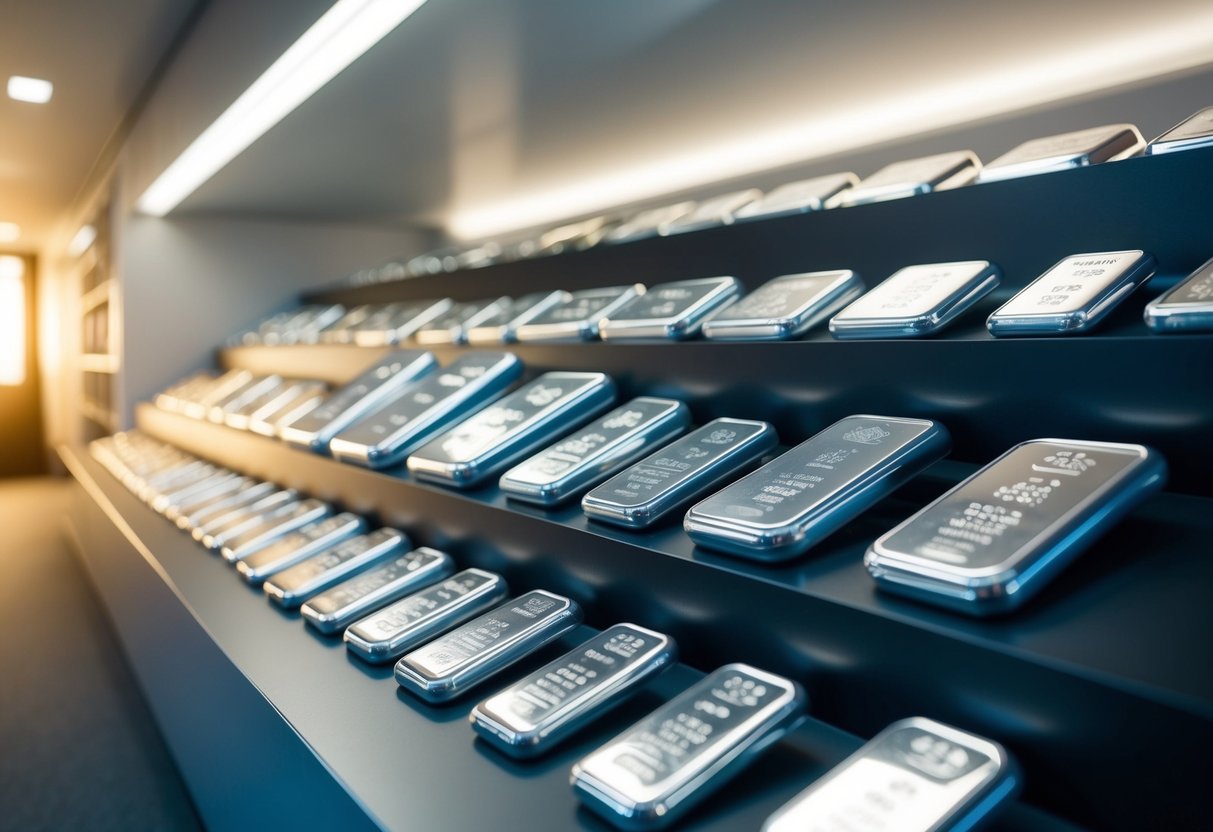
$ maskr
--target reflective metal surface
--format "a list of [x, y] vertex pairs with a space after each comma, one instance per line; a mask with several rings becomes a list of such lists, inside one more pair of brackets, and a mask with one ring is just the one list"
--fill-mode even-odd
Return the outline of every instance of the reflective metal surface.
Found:
[[1162, 456], [1141, 445], [1049, 439], [1038, 439], [1018, 445], [878, 539], [866, 553], [865, 564], [881, 588], [974, 615], [1004, 612], [1020, 606], [1102, 533], [1146, 497], [1163, 487], [1167, 468]]
[[490, 315], [466, 327], [467, 343], [474, 345], [496, 345], [514, 343], [518, 327], [526, 323], [555, 306], [565, 302], [571, 297], [570, 293], [561, 290], [536, 292], [521, 297]]
[[831, 318], [829, 328], [834, 337], [841, 339], [917, 337], [937, 333], [998, 285], [1001, 275], [999, 268], [985, 260], [910, 266], [899, 270]]
[[1046, 335], [1084, 332], [1094, 327], [1115, 307], [1154, 273], [1155, 261], [1152, 256], [1138, 250], [1073, 255], [1059, 262], [1001, 306], [987, 320], [988, 330], [995, 335]]
[[438, 436], [410, 455], [407, 460], [408, 470], [421, 479], [457, 487], [470, 487], [480, 484], [538, 448], [552, 436], [563, 434], [603, 411], [614, 400], [615, 384], [605, 373], [549, 372], [477, 413], [447, 432]]
[[383, 663], [397, 659], [408, 651], [494, 605], [506, 596], [508, 588], [503, 578], [497, 574], [474, 568], [464, 570], [435, 586], [407, 597], [349, 626], [344, 635], [344, 640], [350, 652], [371, 663]]
[[1190, 275], [1160, 296], [1147, 304], [1144, 311], [1145, 323], [1156, 332], [1181, 332], [1213, 330], [1213, 259], [1210, 259]]
[[704, 493], [746, 470], [777, 444], [778, 438], [774, 428], [766, 422], [742, 420], [725, 417], [714, 420], [635, 464], [589, 492], [582, 500], [583, 511], [591, 518], [634, 529], [644, 529]]
[[742, 294], [742, 286], [736, 278], [729, 276], [707, 278], [672, 282], [651, 287], [644, 293], [603, 317], [599, 325], [599, 335], [604, 340], [647, 339], [654, 338], [680, 340], [696, 336], [705, 320], [737, 299]]
[[688, 215], [695, 210], [696, 204], [692, 201], [685, 201], [676, 204], [643, 210], [616, 226], [606, 234], [605, 241], [611, 243], [623, 243], [655, 236], [662, 232], [663, 227]]
[[801, 554], [918, 473], [921, 469], [945, 455], [951, 443], [947, 430], [940, 424], [929, 420], [860, 415], [844, 418], [739, 481], [693, 506], [684, 518], [684, 528], [696, 544], [744, 557], [767, 561], [784, 560]]
[[706, 322], [703, 327], [704, 336], [713, 340], [780, 340], [797, 338], [860, 295], [865, 285], [855, 271], [838, 270], [787, 275], [771, 280]]
[[737, 222], [796, 214], [825, 209], [836, 205], [842, 192], [859, 183], [859, 177], [850, 172], [827, 175], [785, 184], [769, 192], [759, 200], [738, 210], [735, 215]]
[[553, 506], [579, 495], [585, 490], [652, 449], [665, 444], [683, 432], [690, 423], [690, 411], [685, 405], [677, 400], [639, 397], [612, 411], [596, 422], [519, 464], [502, 475], [499, 484], [509, 497], [546, 506]]
[[628, 285], [584, 290], [571, 293], [564, 301], [552, 306], [516, 328], [515, 333], [519, 342], [593, 340], [599, 336], [599, 323], [637, 296], [644, 294], [646, 288], [641, 284]]
[[544, 753], [588, 723], [602, 716], [642, 684], [674, 663], [677, 657], [677, 647], [669, 636], [631, 624], [619, 624], [609, 628], [573, 650], [477, 705], [469, 716], [472, 727], [484, 739], [514, 757], [532, 757]]
[[317, 381], [300, 381], [291, 383], [284, 387], [280, 396], [274, 398], [249, 416], [247, 429], [258, 434], [272, 437], [277, 436], [279, 429], [291, 423], [320, 404], [328, 390], [327, 384]]
[[688, 232], [733, 223], [737, 211], [760, 200], [763, 194], [760, 190], [751, 188], [715, 197], [702, 201], [690, 213], [665, 223], [660, 230], [661, 234], [670, 235]]
[[1132, 124], [1117, 124], [1086, 129], [1027, 141], [985, 166], [978, 177], [978, 182], [987, 182], [1125, 159], [1138, 154], [1145, 148], [1145, 141], [1138, 129]]
[[515, 662], [552, 641], [582, 622], [582, 613], [575, 601], [541, 589], [523, 594], [449, 633], [403, 656], [396, 664], [394, 674], [399, 685], [431, 702], [443, 702], [459, 696]]
[[763, 827], [763, 832], [882, 832], [893, 829], [899, 832], [943, 832], [973, 829], [1006, 803], [1020, 788], [1018, 769], [1001, 745], [941, 723], [914, 716], [891, 725], [770, 817]]
[[741, 663], [723, 666], [572, 767], [571, 779], [574, 791], [586, 806], [616, 826], [627, 829], [651, 829], [667, 826], [739, 771], [800, 721], [807, 700], [799, 684]]
[[309, 499], [267, 514], [259, 524], [230, 539], [220, 547], [220, 555], [230, 563], [245, 557], [262, 548], [275, 539], [300, 527], [328, 516], [331, 512], [331, 507], [320, 500]]
[[1152, 141], [1146, 149], [1146, 154], [1155, 155], [1213, 145], [1213, 107], [1208, 107], [1194, 114]]
[[446, 553], [427, 547], [420, 547], [381, 564], [311, 598], [300, 609], [306, 622], [324, 634], [332, 634], [342, 629], [355, 620], [382, 606], [451, 575], [455, 567], [454, 561]]
[[280, 490], [274, 484], [245, 477], [237, 488], [231, 492], [219, 495], [190, 508], [189, 513], [181, 512], [176, 519], [178, 527], [192, 532], [200, 527], [240, 508], [251, 504]]
[[506, 297], [467, 303], [458, 303], [417, 330], [414, 337], [418, 344], [425, 345], [460, 344], [467, 342], [467, 330], [484, 320], [491, 318], [511, 308], [511, 300]]
[[445, 299], [388, 304], [374, 311], [365, 319], [351, 328], [352, 341], [361, 346], [377, 346], [402, 343], [412, 338], [419, 329], [449, 310], [453, 304], [452, 300]]
[[366, 524], [362, 517], [348, 512], [342, 513], [302, 526], [241, 559], [235, 565], [237, 570], [250, 584], [259, 585], [267, 578], [272, 575], [365, 530]]
[[285, 608], [296, 608], [311, 597], [358, 573], [370, 568], [409, 546], [409, 539], [403, 532], [389, 528], [381, 528], [369, 533], [348, 539], [279, 572], [265, 581], [263, 589], [269, 598]]
[[208, 519], [201, 525], [192, 530], [191, 535], [209, 549], [217, 549], [229, 540], [259, 523], [266, 514], [298, 501], [301, 495], [290, 489], [279, 489], [275, 488], [259, 498], [233, 507]]
[[841, 194], [840, 205], [851, 206], [912, 196], [964, 186], [974, 181], [981, 170], [981, 163], [972, 151], [956, 151], [891, 164], [864, 179], [857, 185]]

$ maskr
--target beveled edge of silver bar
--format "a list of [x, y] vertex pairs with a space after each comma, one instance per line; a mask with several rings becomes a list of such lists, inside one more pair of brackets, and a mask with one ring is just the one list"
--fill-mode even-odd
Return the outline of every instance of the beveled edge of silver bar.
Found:
[[[730, 276], [711, 277], [669, 282], [652, 286], [643, 294], [631, 300], [635, 301], [651, 293], [671, 286], [717, 282], [715, 288], [697, 300], [680, 314], [663, 318], [629, 319], [612, 319], [609, 314], [599, 320], [599, 337], [604, 341], [620, 341], [657, 338], [668, 340], [681, 340], [691, 338], [698, 334], [705, 320], [714, 314], [726, 308], [743, 294], [744, 286], [737, 278]], [[627, 310], [619, 307], [612, 314]]]
[[[858, 272], [848, 269], [780, 275], [765, 282], [750, 294], [761, 291], [764, 286], [782, 279], [837, 274], [838, 278], [810, 301], [798, 307], [793, 314], [776, 317], [727, 318], [728, 306], [720, 314], [704, 322], [703, 333], [706, 339], [720, 341], [761, 340], [791, 340], [805, 335], [822, 321], [862, 295], [866, 287]], [[744, 295], [738, 303], [744, 302]]]
[[[297, 556], [293, 556], [284, 563], [278, 564], [272, 569], [252, 567], [245, 559], [238, 560], [235, 564], [236, 569], [249, 585], [258, 586], [275, 573], [356, 535], [364, 533], [368, 527], [364, 518], [351, 512], [340, 512], [331, 516], [312, 521], [312, 523], [320, 523], [331, 519], [350, 518], [343, 527], [331, 532], [327, 535], [308, 542], [297, 550]], [[290, 531], [288, 535], [300, 531], [303, 527]]]
[[[762, 199], [739, 210], [735, 215], [735, 222], [746, 222], [811, 212], [828, 209], [837, 205], [842, 192], [858, 184], [861, 180], [855, 173], [848, 171], [835, 174], [829, 174], [782, 185], [765, 194]], [[823, 187], [820, 193], [813, 194], [810, 198], [789, 202], [785, 199], [778, 207], [771, 209], [765, 208], [765, 203], [778, 201], [779, 191], [788, 188], [798, 187], [803, 188], [819, 181], [828, 187]]]
[[1143, 311], [1144, 322], [1155, 333], [1180, 333], [1198, 331], [1213, 330], [1213, 296], [1206, 301], [1184, 302], [1170, 302], [1168, 298], [1190, 282], [1206, 276], [1213, 276], [1213, 257], [1162, 294], [1148, 302]]
[[[371, 568], [378, 560], [391, 556], [396, 550], [411, 548], [411, 541], [408, 534], [396, 528], [384, 526], [363, 534], [364, 539], [383, 531], [389, 531], [396, 535], [395, 539], [384, 540], [367, 547], [364, 551], [312, 577], [310, 584], [304, 584], [302, 588], [284, 589], [273, 582], [275, 577], [282, 574], [281, 572], [269, 577], [262, 585], [263, 592], [271, 600], [285, 609], [296, 609], [313, 596], [319, 594], [332, 586]], [[316, 557], [329, 550], [347, 545], [353, 541], [355, 537], [348, 537], [312, 555]], [[352, 568], [349, 564], [359, 560], [366, 561]], [[310, 558], [292, 565], [298, 566]], [[340, 573], [334, 578], [333, 572]]]
[[233, 548], [234, 539], [226, 542], [219, 550], [221, 557], [227, 562], [232, 564], [263, 547], [277, 538], [313, 521], [325, 518], [331, 513], [331, 506], [317, 499], [309, 498], [267, 516], [264, 521], [278, 521], [272, 529], [266, 529], [254, 540], [247, 541], [237, 548]]
[[[1156, 155], [1193, 149], [1213, 145], [1213, 107], [1207, 107], [1199, 110], [1174, 125], [1147, 145], [1145, 155]], [[1202, 134], [1185, 138], [1168, 140], [1167, 136], [1192, 121], [1206, 114], [1210, 113], [1210, 128]]]
[[[1140, 154], [1146, 148], [1146, 141], [1136, 126], [1128, 123], [1120, 123], [1087, 128], [1025, 141], [985, 165], [976, 179], [978, 184], [999, 181], [1123, 160]], [[1024, 148], [1037, 142], [1062, 139], [1083, 134], [1094, 133], [1100, 130], [1107, 131], [1104, 140], [1085, 149], [1039, 157], [1015, 160], [1015, 155]]]
[[583, 292], [614, 290], [622, 290], [618, 297], [598, 311], [593, 319], [585, 318], [569, 321], [537, 324], [529, 321], [515, 328], [515, 340], [520, 343], [543, 342], [566, 342], [589, 341], [598, 339], [600, 322], [632, 299], [644, 294], [648, 288], [642, 283], [631, 284], [576, 291], [571, 293], [564, 303], [568, 303], [576, 299], [577, 295]]
[[515, 333], [518, 327], [541, 314], [557, 304], [566, 302], [572, 294], [564, 290], [553, 290], [530, 307], [524, 309], [505, 323], [494, 327], [483, 325], [470, 327], [467, 332], [467, 341], [471, 346], [492, 346], [512, 343], [516, 342]]
[[[833, 337], [840, 340], [872, 338], [905, 338], [922, 337], [938, 333], [963, 314], [1001, 283], [1001, 269], [989, 261], [959, 261], [935, 264], [921, 264], [925, 266], [957, 266], [971, 264], [984, 264], [973, 279], [977, 282], [956, 293], [944, 303], [920, 315], [853, 318], [845, 318], [846, 308], [841, 309], [829, 321], [828, 328]], [[884, 281], [868, 290], [868, 294], [879, 291]], [[885, 280], [894, 278], [905, 269], [900, 269]]]
[[[953, 189], [967, 185], [976, 180], [982, 168], [980, 160], [973, 151], [964, 150], [930, 155], [887, 165], [840, 195], [839, 206], [851, 207]], [[940, 160], [941, 168], [933, 178], [914, 181], [909, 180], [865, 185], [869, 181], [877, 178], [891, 168], [910, 163], [922, 163], [930, 160]], [[952, 162], [945, 166], [945, 160]]]

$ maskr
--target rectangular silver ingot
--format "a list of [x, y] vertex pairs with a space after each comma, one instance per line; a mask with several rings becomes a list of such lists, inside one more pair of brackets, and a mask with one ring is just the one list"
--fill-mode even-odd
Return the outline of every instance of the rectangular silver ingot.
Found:
[[370, 305], [362, 305], [349, 310], [337, 321], [322, 330], [319, 334], [318, 340], [322, 343], [353, 343], [353, 329], [363, 322], [377, 308]]
[[1164, 133], [1149, 144], [1146, 150], [1146, 155], [1154, 155], [1213, 145], [1213, 106], [1199, 111]]
[[320, 453], [325, 452], [332, 437], [343, 429], [380, 406], [397, 397], [407, 385], [433, 371], [438, 364], [431, 352], [418, 350], [398, 350], [385, 357], [355, 379], [336, 391], [325, 401], [280, 430], [280, 437], [290, 444]]
[[784, 340], [798, 338], [860, 295], [864, 288], [863, 280], [852, 270], [836, 270], [787, 275], [770, 280], [732, 306], [704, 323], [703, 335], [710, 340]]
[[628, 829], [656, 829], [672, 824], [690, 808], [716, 790], [799, 723], [807, 703], [800, 684], [738, 662], [721, 667], [573, 766], [570, 778], [575, 792], [585, 805], [617, 827]]
[[231, 539], [220, 547], [220, 554], [228, 563], [233, 563], [263, 548], [277, 538], [308, 524], [327, 517], [331, 512], [331, 506], [319, 500], [308, 499], [264, 516], [262, 522]]
[[988, 261], [967, 261], [909, 266], [897, 271], [830, 319], [829, 330], [837, 339], [919, 337], [937, 333], [970, 308], [979, 300], [1000, 284], [1001, 271]]
[[636, 297], [644, 294], [646, 288], [641, 284], [582, 290], [572, 293], [562, 302], [554, 305], [517, 327], [515, 333], [518, 342], [594, 340], [599, 337], [599, 323]]
[[150, 503], [152, 508], [156, 511], [163, 514], [171, 507], [191, 499], [199, 493], [206, 493], [210, 489], [225, 482], [235, 475], [231, 472], [214, 466], [210, 472], [195, 478], [191, 477], [189, 481], [177, 484], [171, 488], [163, 490], [152, 499]]
[[991, 314], [987, 321], [987, 329], [996, 336], [1069, 334], [1086, 332], [1098, 324], [1114, 308], [1154, 273], [1155, 258], [1139, 250], [1080, 254], [1065, 258], [1031, 283]]
[[211, 522], [224, 515], [251, 504], [280, 490], [275, 484], [245, 477], [237, 488], [228, 494], [219, 495], [201, 504], [191, 507], [188, 513], [181, 512], [175, 521], [180, 529], [191, 531]]
[[335, 458], [373, 468], [384, 468], [401, 463], [411, 451], [451, 425], [477, 411], [507, 390], [522, 374], [522, 363], [510, 352], [470, 352], [410, 387], [398, 398], [334, 436], [330, 443], [330, 452]]
[[977, 178], [982, 164], [972, 151], [955, 151], [891, 164], [864, 179], [857, 185], [841, 194], [840, 205], [852, 206], [907, 197], [956, 188], [972, 183]]
[[604, 340], [653, 339], [683, 340], [697, 335], [704, 321], [736, 300], [742, 294], [742, 285], [735, 277], [722, 276], [672, 282], [654, 286], [603, 318], [599, 326], [600, 337]]
[[899, 832], [942, 832], [974, 829], [1017, 794], [1021, 782], [1017, 767], [1002, 746], [978, 736], [926, 718], [914, 717], [895, 722], [773, 814], [763, 825], [763, 832], [804, 832], [808, 830], [862, 830], [895, 829]]
[[538, 449], [554, 435], [560, 435], [579, 426], [608, 408], [615, 397], [615, 386], [610, 377], [602, 373], [568, 372], [549, 372], [485, 408], [427, 443], [407, 458], [407, 469], [420, 479], [461, 488], [477, 486]]
[[851, 171], [817, 177], [786, 184], [771, 191], [755, 202], [738, 210], [735, 216], [737, 222], [791, 215], [830, 208], [837, 204], [843, 192], [858, 184], [860, 178]]
[[283, 536], [236, 562], [236, 569], [248, 583], [257, 586], [274, 574], [333, 546], [348, 538], [365, 531], [366, 522], [359, 516], [346, 511], [305, 525]]
[[188, 416], [201, 420], [206, 419], [211, 406], [230, 395], [253, 379], [253, 375], [249, 371], [241, 369], [232, 369], [217, 378], [196, 397], [185, 402], [181, 412]]
[[603, 418], [519, 464], [502, 475], [498, 485], [511, 498], [551, 507], [575, 497], [657, 446], [662, 446], [682, 433], [690, 423], [690, 412], [684, 403], [675, 400], [646, 397], [639, 397], [608, 413]]
[[663, 227], [693, 212], [696, 206], [694, 201], [685, 201], [676, 204], [643, 210], [622, 222], [606, 233], [605, 241], [611, 243], [629, 242], [659, 235]]
[[1166, 463], [1158, 453], [1139, 445], [1038, 438], [1016, 446], [872, 543], [864, 561], [880, 588], [977, 616], [1009, 611], [1024, 603], [1095, 539], [1166, 482]]
[[1115, 161], [1138, 155], [1145, 147], [1145, 141], [1138, 129], [1132, 124], [1115, 124], [1086, 129], [1027, 141], [986, 165], [978, 177], [978, 182], [988, 182]]
[[633, 465], [592, 490], [582, 499], [582, 510], [590, 518], [633, 529], [643, 529], [743, 471], [776, 446], [778, 438], [773, 427], [766, 422], [741, 420], [725, 417], [716, 419]]
[[349, 651], [366, 661], [378, 664], [394, 661], [405, 653], [491, 607], [506, 597], [508, 589], [503, 577], [480, 569], [467, 569], [436, 585], [407, 597], [350, 625], [345, 632], [344, 640]]
[[467, 342], [472, 345], [496, 345], [514, 343], [518, 327], [526, 323], [555, 306], [565, 302], [571, 297], [570, 293], [561, 290], [536, 292], [521, 297], [490, 315], [466, 327]]
[[208, 415], [210, 421], [221, 424], [225, 423], [228, 415], [237, 411], [250, 401], [270, 391], [280, 388], [283, 382], [281, 376], [275, 375], [256, 377], [233, 393], [211, 406]]
[[[253, 417], [272, 405], [283, 406], [289, 401], [298, 396], [299, 386], [305, 382], [290, 380], [281, 380], [278, 386], [267, 389], [257, 396], [245, 401], [239, 408], [227, 413], [224, 420], [227, 425], [236, 429], [249, 430]], [[319, 382], [306, 382], [315, 384]]]
[[241, 489], [247, 482], [252, 483], [251, 479], [242, 476], [233, 472], [226, 472], [208, 488], [201, 490], [166, 507], [164, 513], [166, 518], [175, 522], [183, 516], [189, 516], [225, 498]]
[[542, 590], [534, 590], [505, 603], [456, 629], [403, 656], [395, 665], [394, 675], [400, 686], [430, 702], [445, 702], [463, 694], [502, 670], [544, 646], [580, 624], [583, 616], [580, 607], [571, 599]]
[[229, 519], [217, 518], [201, 536], [200, 541], [207, 548], [219, 551], [224, 545], [266, 522], [291, 511], [300, 503], [300, 495], [292, 491], [282, 491], [271, 495], [245, 508], [238, 509], [228, 515]]
[[677, 661], [677, 647], [670, 636], [624, 622], [611, 627], [501, 692], [479, 703], [472, 711], [469, 718], [473, 729], [488, 742], [511, 756], [529, 758], [543, 754], [586, 725], [604, 715], [643, 684]]
[[302, 606], [301, 612], [306, 622], [323, 634], [332, 634], [343, 629], [352, 622], [379, 608], [449, 576], [454, 572], [454, 561], [445, 553], [426, 546], [400, 555], [313, 597]]
[[272, 575], [261, 586], [271, 600], [288, 609], [296, 608], [312, 597], [349, 578], [377, 565], [410, 545], [408, 537], [400, 531], [386, 527], [348, 539]]
[[496, 299], [454, 304], [449, 310], [418, 329], [414, 337], [417, 343], [426, 346], [432, 345], [461, 344], [467, 342], [467, 330], [482, 321], [510, 308], [510, 297], [500, 297]]
[[717, 226], [732, 224], [735, 220], [735, 213], [761, 199], [762, 194], [761, 190], [751, 188], [715, 197], [701, 202], [689, 213], [665, 223], [659, 231], [664, 235], [671, 235], [695, 231]]
[[1149, 302], [1144, 311], [1145, 322], [1153, 331], [1161, 333], [1213, 330], [1213, 259], [1210, 259], [1191, 274], [1160, 296]]
[[412, 338], [419, 329], [449, 310], [454, 303], [449, 299], [387, 304], [374, 312], [362, 322], [354, 327], [352, 333], [354, 343], [361, 346], [378, 346], [402, 343]]
[[289, 425], [322, 403], [328, 393], [328, 386], [322, 382], [309, 381], [293, 384], [284, 391], [283, 395], [250, 416], [248, 427], [250, 431], [269, 437], [277, 437], [281, 429]]
[[692, 541], [705, 547], [761, 561], [779, 561], [799, 556], [947, 453], [951, 440], [944, 426], [931, 420], [859, 415], [842, 419], [746, 477], [693, 506], [684, 518], [684, 527]]

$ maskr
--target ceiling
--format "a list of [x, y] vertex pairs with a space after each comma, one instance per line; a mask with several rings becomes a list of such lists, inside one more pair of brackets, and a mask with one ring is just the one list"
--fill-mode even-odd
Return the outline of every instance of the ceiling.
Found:
[[[6, 248], [26, 252], [37, 251], [68, 211], [87, 180], [93, 166], [177, 34], [199, 2], [189, 0], [0, 0], [0, 222], [14, 222], [22, 228], [21, 238]], [[11, 74], [49, 79], [56, 86], [50, 104], [36, 105], [10, 100], [2, 89]]]

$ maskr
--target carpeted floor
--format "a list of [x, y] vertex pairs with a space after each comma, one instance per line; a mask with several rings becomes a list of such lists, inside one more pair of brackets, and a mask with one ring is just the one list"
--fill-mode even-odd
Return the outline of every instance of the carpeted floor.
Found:
[[65, 510], [68, 483], [50, 478], [0, 480], [0, 830], [195, 830], [201, 827], [180, 777], [153, 722], [102, 609], [61, 530], [60, 519]]

